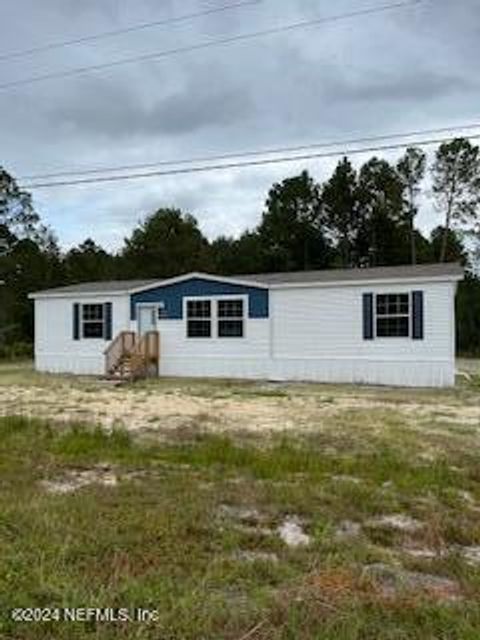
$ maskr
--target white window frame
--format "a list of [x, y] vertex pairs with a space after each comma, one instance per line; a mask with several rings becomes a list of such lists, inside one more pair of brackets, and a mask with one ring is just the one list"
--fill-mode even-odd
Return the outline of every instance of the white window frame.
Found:
[[[199, 341], [203, 343], [210, 340], [217, 341], [235, 341], [244, 340], [247, 336], [247, 330], [248, 324], [247, 320], [249, 316], [248, 311], [248, 295], [244, 294], [234, 295], [236, 294], [226, 294], [224, 295], [202, 296], [189, 296], [183, 298], [183, 306], [184, 336], [187, 341]], [[218, 330], [219, 320], [228, 320], [228, 318], [219, 318], [218, 313], [218, 301], [228, 301], [231, 300], [243, 300], [243, 333], [242, 337], [231, 336], [225, 337], [220, 337]], [[211, 326], [211, 334], [210, 338], [204, 337], [188, 337], [188, 320], [187, 309], [189, 301], [210, 301], [211, 305], [211, 314], [210, 318]], [[235, 321], [241, 318], [234, 318]]]
[[153, 302], [154, 303], [142, 302], [135, 305], [136, 308], [135, 313], [136, 318], [135, 323], [135, 332], [139, 332], [141, 328], [140, 325], [140, 310], [143, 308], [155, 308], [155, 330], [158, 330], [158, 324], [159, 320], [158, 315], [159, 307], [159, 303]]
[[153, 303], [145, 302], [135, 303], [135, 316], [136, 320], [135, 321], [138, 325], [139, 313], [139, 309], [142, 307], [155, 307], [156, 319], [157, 324], [163, 320], [170, 319], [166, 316], [164, 317], [160, 317], [160, 310], [165, 311], [166, 307], [165, 302], [151, 302]]
[[[236, 340], [243, 339], [245, 335], [245, 330], [246, 324], [245, 320], [246, 312], [245, 314], [246, 305], [245, 301], [242, 297], [234, 296], [236, 297], [230, 296], [217, 299], [215, 304], [217, 317], [216, 328], [218, 338], [222, 340]], [[219, 307], [221, 302], [242, 302], [242, 315], [240, 316], [224, 317], [219, 315]], [[220, 336], [220, 322], [242, 322], [242, 335], [238, 336], [234, 335], [228, 336]]]
[[[106, 321], [105, 312], [105, 304], [97, 302], [91, 302], [87, 303], [80, 303], [80, 335], [82, 340], [104, 340], [105, 332]], [[101, 320], [95, 319], [84, 319], [84, 308], [90, 306], [100, 307], [102, 310], [102, 316]], [[85, 336], [85, 325], [92, 324], [102, 324], [102, 336]]]
[[[387, 291], [383, 291], [374, 294], [374, 307], [373, 311], [374, 321], [374, 331], [375, 339], [380, 340], [401, 340], [410, 339], [412, 336], [412, 307], [413, 301], [411, 292], [401, 291], [397, 292]], [[380, 296], [408, 296], [408, 314], [402, 313], [383, 315], [379, 315], [377, 312], [377, 298]], [[380, 318], [405, 318], [406, 316], [408, 320], [408, 335], [404, 336], [378, 336], [378, 329], [377, 320]]]
[[[194, 297], [184, 298], [183, 305], [183, 312], [185, 328], [185, 336], [188, 341], [194, 340], [204, 342], [212, 339], [214, 335], [213, 325], [215, 312], [214, 308], [215, 306], [211, 298], [207, 296], [203, 297]], [[202, 317], [196, 317], [192, 319], [188, 317], [188, 302], [210, 302], [210, 318]], [[188, 336], [188, 324], [189, 320], [196, 320], [205, 322], [210, 321], [210, 336]]]

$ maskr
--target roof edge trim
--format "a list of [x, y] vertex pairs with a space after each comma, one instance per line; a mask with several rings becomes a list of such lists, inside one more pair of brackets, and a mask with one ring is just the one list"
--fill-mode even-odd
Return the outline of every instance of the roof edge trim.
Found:
[[260, 281], [248, 280], [243, 280], [241, 276], [237, 277], [233, 276], [220, 276], [199, 272], [191, 272], [189, 273], [152, 283], [139, 287], [129, 289], [125, 292], [131, 295], [137, 293], [160, 287], [170, 286], [182, 282], [195, 278], [216, 282], [224, 282], [237, 285], [244, 286], [251, 288], [257, 288], [268, 289], [269, 285]]
[[374, 278], [354, 280], [339, 280], [326, 282], [322, 281], [304, 283], [300, 282], [294, 283], [286, 283], [272, 284], [268, 287], [273, 290], [283, 289], [308, 288], [317, 288], [340, 287], [389, 284], [416, 283], [445, 282], [458, 282], [464, 280], [464, 275], [458, 274], [445, 274], [447, 275], [423, 276], [410, 276], [382, 278]]

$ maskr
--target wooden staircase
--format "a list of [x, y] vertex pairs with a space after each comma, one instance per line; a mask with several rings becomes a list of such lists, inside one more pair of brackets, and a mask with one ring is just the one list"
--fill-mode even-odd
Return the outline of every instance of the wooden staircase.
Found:
[[150, 331], [141, 336], [132, 331], [123, 331], [117, 335], [105, 351], [105, 375], [107, 379], [122, 381], [133, 381], [149, 377], [158, 376], [159, 372], [160, 347], [159, 342], [159, 333], [155, 331]]

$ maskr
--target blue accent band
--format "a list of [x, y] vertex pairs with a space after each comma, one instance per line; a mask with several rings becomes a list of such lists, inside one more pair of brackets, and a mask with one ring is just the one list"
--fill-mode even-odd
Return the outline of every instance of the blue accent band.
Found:
[[165, 319], [183, 319], [183, 298], [188, 297], [218, 296], [222, 295], [229, 296], [248, 295], [248, 312], [249, 318], [269, 318], [269, 292], [265, 289], [233, 284], [226, 282], [214, 281], [198, 278], [193, 278], [173, 284], [154, 288], [130, 295], [132, 321], [136, 320], [136, 305], [141, 303], [164, 304]]

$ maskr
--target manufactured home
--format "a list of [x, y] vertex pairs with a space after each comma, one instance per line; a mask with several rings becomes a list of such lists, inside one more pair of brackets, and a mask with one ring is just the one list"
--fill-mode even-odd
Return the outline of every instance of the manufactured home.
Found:
[[444, 387], [454, 385], [455, 375], [455, 292], [464, 270], [457, 264], [427, 265], [246, 275], [230, 277], [200, 273], [191, 273], [167, 279], [86, 283], [31, 293], [35, 306], [35, 364], [38, 371], [117, 376], [139, 373], [172, 376], [311, 381], [409, 386]]

